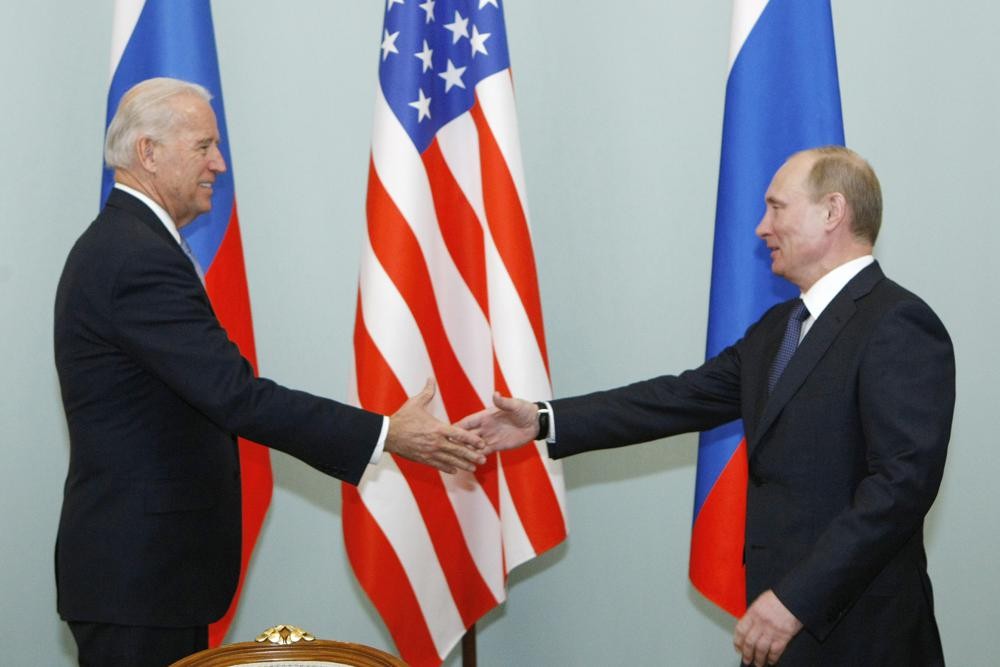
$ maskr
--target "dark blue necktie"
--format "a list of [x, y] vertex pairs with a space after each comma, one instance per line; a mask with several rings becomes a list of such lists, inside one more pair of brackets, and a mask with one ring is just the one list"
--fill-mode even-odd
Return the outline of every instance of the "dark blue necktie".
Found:
[[796, 303], [791, 312], [783, 339], [772, 363], [768, 378], [768, 392], [771, 393], [794, 353], [798, 345], [802, 322], [809, 317], [810, 313], [800, 298]]

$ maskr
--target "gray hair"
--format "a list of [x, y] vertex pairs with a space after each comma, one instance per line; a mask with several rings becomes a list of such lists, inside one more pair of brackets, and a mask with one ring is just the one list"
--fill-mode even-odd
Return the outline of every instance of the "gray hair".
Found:
[[812, 191], [813, 201], [817, 202], [828, 193], [837, 192], [843, 194], [853, 214], [852, 231], [856, 237], [874, 246], [880, 229], [883, 203], [880, 182], [873, 169], [867, 161], [854, 151], [845, 147], [833, 145], [802, 151], [816, 158], [806, 181]]
[[156, 141], [164, 141], [177, 117], [175, 110], [169, 103], [173, 98], [183, 95], [194, 95], [208, 102], [212, 99], [211, 93], [201, 85], [168, 77], [159, 77], [145, 80], [133, 86], [122, 97], [107, 130], [104, 151], [105, 162], [109, 168], [128, 168], [135, 165], [135, 143], [142, 137], [148, 137]]

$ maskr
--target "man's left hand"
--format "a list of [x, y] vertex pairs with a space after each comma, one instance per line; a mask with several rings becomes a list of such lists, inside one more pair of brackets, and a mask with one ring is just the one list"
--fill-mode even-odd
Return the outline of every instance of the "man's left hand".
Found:
[[742, 655], [743, 664], [758, 667], [776, 664], [790, 641], [803, 627], [802, 623], [790, 612], [771, 590], [767, 590], [756, 599], [736, 625], [734, 636], [734, 647]]

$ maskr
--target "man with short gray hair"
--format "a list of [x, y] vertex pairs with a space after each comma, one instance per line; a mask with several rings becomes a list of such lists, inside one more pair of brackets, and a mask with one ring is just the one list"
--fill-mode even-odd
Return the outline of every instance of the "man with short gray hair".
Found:
[[881, 188], [873, 170], [859, 155], [843, 147], [831, 146], [796, 153], [776, 172], [766, 193], [766, 209], [756, 231], [770, 253], [772, 271], [799, 287], [802, 297], [773, 306], [735, 343], [696, 369], [600, 392], [540, 404], [495, 395], [495, 407], [467, 417], [458, 424], [483, 436], [490, 451], [506, 449], [543, 437], [553, 458], [712, 428], [742, 418], [749, 461], [744, 553], [748, 610], [735, 626], [733, 643], [744, 664], [813, 667], [817, 665], [939, 666], [943, 659], [923, 541], [923, 521], [937, 494], [943, 473], [955, 402], [955, 355], [946, 329], [927, 303], [886, 277], [872, 254], [881, 220]]
[[139, 83], [124, 95], [107, 133], [106, 160], [115, 170], [115, 185], [105, 207], [71, 249], [57, 290], [55, 308], [55, 357], [70, 438], [70, 458], [56, 549], [58, 608], [77, 641], [81, 667], [162, 667], [207, 646], [207, 626], [226, 613], [236, 588], [241, 556], [241, 494], [237, 436], [284, 451], [341, 480], [357, 484], [366, 466], [389, 452], [453, 473], [485, 462], [479, 437], [437, 421], [425, 409], [435, 390], [432, 381], [390, 418], [258, 379], [217, 321], [203, 286], [203, 274], [178, 231], [211, 208], [214, 184], [226, 170], [209, 93], [199, 85], [160, 77]]

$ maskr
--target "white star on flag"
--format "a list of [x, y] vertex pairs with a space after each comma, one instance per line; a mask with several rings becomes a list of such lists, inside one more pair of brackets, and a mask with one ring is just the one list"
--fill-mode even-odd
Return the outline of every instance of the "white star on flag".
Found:
[[401, 32], [397, 31], [389, 35], [388, 30], [384, 30], [384, 37], [381, 45], [382, 55], [382, 60], [385, 61], [389, 53], [399, 53], [395, 45], [395, 42]]
[[[533, 251], [502, 1], [490, 0], [408, 0], [396, 13], [386, 11], [386, 0], [368, 0], [383, 9], [384, 30], [401, 32], [393, 44], [399, 55], [379, 62], [370, 154], [367, 162], [368, 184], [353, 340], [355, 353], [350, 376], [352, 404], [390, 415], [432, 375], [440, 388], [432, 414], [449, 422], [485, 406], [493, 392], [544, 399], [552, 395], [537, 271]], [[358, 485], [342, 484], [342, 523], [345, 548], [358, 582], [383, 620], [403, 660], [415, 667], [441, 667], [470, 625], [506, 600], [510, 570], [561, 544], [567, 536], [562, 465], [549, 457], [545, 442], [533, 442], [515, 452], [495, 453], [481, 475], [448, 476], [389, 453], [368, 469]]]
[[475, 57], [478, 52], [488, 56], [487, 50], [484, 45], [486, 40], [490, 37], [491, 33], [479, 33], [477, 28], [474, 24], [472, 35], [470, 38], [471, 52], [471, 57]]
[[[387, 11], [386, 9], [387, 12], [391, 11], [391, 10], [395, 4], [401, 4], [401, 5], [405, 4], [405, 0], [388, 0]], [[482, 5], [479, 7], [482, 8]]]
[[425, 118], [431, 118], [430, 107], [431, 98], [425, 97], [422, 88], [417, 90], [419, 94], [417, 100], [408, 104], [418, 111], [418, 123], [422, 121]]
[[426, 18], [425, 23], [429, 23], [434, 21], [434, 12], [435, 0], [427, 0], [418, 6], [418, 7], [426, 12]]
[[438, 76], [445, 80], [446, 86], [445, 93], [449, 92], [454, 85], [464, 89], [466, 89], [461, 77], [467, 68], [465, 67], [460, 67], [456, 68], [450, 59], [447, 60], [446, 72], [438, 74], [440, 75]]
[[427, 70], [432, 68], [432, 56], [433, 50], [429, 48], [427, 41], [423, 39], [423, 51], [414, 54], [414, 56], [422, 61], [422, 72], [426, 72]]
[[469, 37], [468, 30], [468, 18], [462, 18], [459, 12], [456, 9], [455, 16], [455, 21], [450, 24], [446, 24], [444, 27], [453, 33], [453, 44], [457, 43], [461, 37]]

